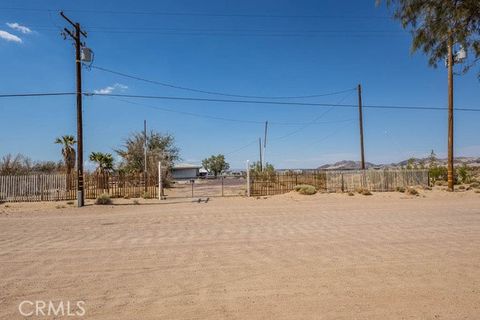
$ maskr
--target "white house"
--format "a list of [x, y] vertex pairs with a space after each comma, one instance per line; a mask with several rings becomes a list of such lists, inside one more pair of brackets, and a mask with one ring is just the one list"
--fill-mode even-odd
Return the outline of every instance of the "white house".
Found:
[[173, 166], [172, 171], [172, 177], [175, 179], [196, 179], [199, 175], [199, 171], [202, 167], [201, 165], [197, 165], [182, 163], [184, 164], [178, 164]]

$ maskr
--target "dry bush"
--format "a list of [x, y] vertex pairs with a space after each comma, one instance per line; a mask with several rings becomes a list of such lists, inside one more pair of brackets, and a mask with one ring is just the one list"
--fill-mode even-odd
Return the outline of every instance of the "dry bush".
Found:
[[140, 204], [139, 200], [135, 199], [133, 201], [134, 206], [135, 205], [139, 205]]
[[354, 193], [352, 192], [348, 192], [348, 196], [354, 196]]
[[419, 194], [419, 193], [415, 188], [409, 187], [405, 190], [405, 193], [409, 195], [418, 196]]
[[397, 187], [396, 190], [398, 192], [404, 193], [406, 191], [405, 187]]
[[303, 195], [312, 195], [316, 193], [317, 191], [315, 187], [311, 185], [296, 185], [298, 186], [294, 186], [294, 190], [299, 193]]
[[107, 194], [102, 194], [96, 199], [95, 204], [100, 205], [108, 205], [112, 204], [112, 201], [109, 195]]
[[367, 196], [372, 195], [372, 194], [369, 189], [363, 188], [359, 188], [355, 189], [356, 193]]
[[364, 189], [361, 194], [365, 196], [369, 196], [373, 194], [367, 189]]

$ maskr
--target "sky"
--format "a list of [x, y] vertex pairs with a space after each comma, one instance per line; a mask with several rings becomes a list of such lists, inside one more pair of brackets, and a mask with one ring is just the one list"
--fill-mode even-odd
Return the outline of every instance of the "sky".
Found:
[[[437, 69], [428, 66], [427, 56], [410, 51], [411, 35], [392, 19], [389, 10], [383, 6], [375, 7], [375, 0], [347, 1], [282, 0], [206, 1], [90, 1], [18, 1], [2, 0], [0, 7], [0, 94], [40, 92], [75, 92], [74, 48], [70, 39], [64, 40], [60, 33], [68, 24], [58, 14], [61, 9], [89, 33], [84, 43], [95, 52], [93, 65], [82, 69], [84, 92], [199, 98], [356, 105], [358, 100], [355, 88], [361, 82], [364, 105], [447, 107], [447, 72], [442, 63]], [[244, 168], [246, 160], [255, 161], [259, 156], [258, 138], [264, 135], [264, 120], [269, 122], [265, 159], [279, 168], [311, 168], [341, 160], [360, 160], [358, 110], [354, 108], [284, 104], [235, 103], [212, 101], [152, 99], [88, 96], [83, 99], [84, 143], [85, 160], [92, 151], [114, 152], [132, 132], [143, 130], [144, 118], [149, 129], [173, 135], [181, 152], [182, 162], [196, 163], [213, 154], [224, 154], [232, 168]], [[55, 97], [0, 98], [0, 156], [21, 153], [35, 160], [61, 160], [60, 146], [53, 143], [56, 137], [66, 134], [76, 134], [76, 96]], [[446, 155], [447, 139], [447, 110], [397, 110], [364, 108], [364, 124], [366, 161], [376, 163], [390, 163], [413, 157], [427, 156], [432, 149], [441, 157]], [[457, 112], [455, 116], [455, 156], [480, 156], [478, 133], [480, 112]], [[455, 107], [480, 109], [480, 85], [478, 64], [468, 74], [455, 77]], [[176, 86], [243, 96], [259, 96], [271, 98], [238, 98], [183, 90], [125, 77], [103, 71], [97, 67]], [[338, 94], [311, 98], [275, 99], [281, 97], [318, 95], [330, 93]]]

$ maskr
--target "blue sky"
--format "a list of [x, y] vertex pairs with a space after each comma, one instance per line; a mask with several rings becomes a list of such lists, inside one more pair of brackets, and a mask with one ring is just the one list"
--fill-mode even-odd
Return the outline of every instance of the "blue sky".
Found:
[[[374, 0], [350, 1], [102, 1], [86, 0], [78, 3], [62, 1], [2, 1], [0, 14], [0, 62], [0, 93], [75, 91], [73, 45], [59, 36], [59, 30], [67, 24], [57, 15], [60, 8], [74, 20], [80, 22], [89, 34], [86, 43], [95, 53], [94, 65], [149, 79], [186, 87], [243, 95], [266, 96], [297, 96], [341, 91], [362, 84], [364, 104], [446, 107], [447, 74], [443, 65], [436, 69], [428, 67], [427, 58], [420, 53], [410, 55], [410, 35], [392, 20], [384, 7], [376, 8]], [[234, 169], [244, 167], [244, 161], [258, 159], [258, 146], [255, 142], [263, 133], [263, 124], [216, 120], [184, 114], [191, 113], [223, 118], [271, 122], [266, 158], [278, 168], [308, 168], [343, 159], [359, 160], [357, 109], [322, 107], [126, 99], [134, 104], [106, 97], [85, 97], [84, 102], [85, 159], [91, 151], [113, 152], [129, 133], [143, 128], [143, 120], [147, 119], [149, 128], [174, 134], [184, 162], [199, 162], [210, 154], [224, 153]], [[60, 148], [52, 143], [56, 136], [76, 133], [75, 96], [60, 97], [0, 99], [0, 156], [10, 153], [22, 153], [36, 160], [60, 160]], [[364, 109], [366, 160], [375, 163], [393, 162], [415, 156], [426, 156], [432, 148], [441, 156], [446, 154], [447, 112], [427, 111]], [[117, 93], [212, 98], [222, 97], [172, 89], [117, 76], [94, 69], [83, 69], [84, 91], [105, 90]], [[456, 155], [480, 156], [478, 129], [480, 113], [456, 112]], [[477, 65], [469, 74], [455, 78], [455, 102], [457, 107], [479, 108], [480, 90]], [[277, 101], [291, 101], [357, 104], [356, 92], [342, 94], [316, 98]], [[160, 108], [177, 110], [181, 113], [168, 112]], [[315, 119], [318, 123], [305, 125]]]

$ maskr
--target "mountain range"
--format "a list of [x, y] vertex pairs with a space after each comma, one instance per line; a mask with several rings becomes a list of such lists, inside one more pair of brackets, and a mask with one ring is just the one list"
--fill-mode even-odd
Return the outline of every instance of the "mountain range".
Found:
[[[430, 162], [430, 158], [412, 158], [410, 159], [404, 160], [397, 163], [383, 164], [376, 164], [368, 162], [365, 163], [366, 168], [395, 168], [406, 167], [409, 163], [415, 167], [421, 167], [422, 165], [429, 168]], [[343, 161], [336, 162], [332, 164], [326, 164], [319, 167], [316, 169], [325, 170], [343, 170], [360, 169], [360, 161], [342, 160]], [[480, 167], [480, 157], [457, 157], [454, 161], [454, 165], [459, 165], [466, 164], [470, 166]], [[436, 164], [440, 166], [446, 166], [447, 163], [447, 159], [436, 159]]]

